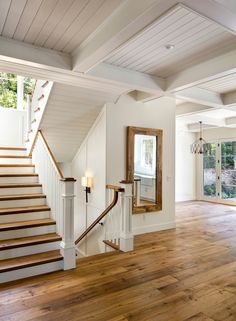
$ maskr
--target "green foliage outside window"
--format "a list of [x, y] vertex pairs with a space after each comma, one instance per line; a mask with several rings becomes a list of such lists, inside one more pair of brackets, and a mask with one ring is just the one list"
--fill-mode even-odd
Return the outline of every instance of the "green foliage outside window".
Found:
[[[2, 73], [4, 72], [0, 73], [0, 105], [1, 107], [10, 108], [17, 108], [17, 75], [16, 75], [9, 73]], [[27, 98], [27, 94], [32, 93], [34, 88], [35, 80], [29, 77], [24, 77], [24, 89], [23, 102], [23, 106], [25, 109]]]
[[1, 73], [0, 76], [0, 106], [8, 108], [16, 108], [17, 102], [17, 76], [13, 74]]

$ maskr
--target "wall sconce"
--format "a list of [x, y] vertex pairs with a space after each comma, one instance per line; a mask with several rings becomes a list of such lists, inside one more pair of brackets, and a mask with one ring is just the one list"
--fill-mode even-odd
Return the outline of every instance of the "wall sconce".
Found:
[[93, 177], [89, 177], [85, 176], [81, 178], [81, 184], [84, 188], [85, 186], [86, 198], [86, 203], [88, 203], [88, 193], [91, 193], [91, 187], [93, 187]]

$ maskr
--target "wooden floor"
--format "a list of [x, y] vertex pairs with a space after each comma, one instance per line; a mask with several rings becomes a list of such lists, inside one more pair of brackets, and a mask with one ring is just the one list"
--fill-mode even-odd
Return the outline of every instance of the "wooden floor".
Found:
[[135, 237], [135, 251], [131, 253], [114, 253], [79, 260], [77, 269], [72, 271], [55, 273], [9, 284], [0, 287], [0, 321], [26, 321], [30, 320], [45, 321], [74, 321], [78, 320], [89, 321], [128, 321], [236, 321], [236, 208], [200, 202], [177, 204], [177, 229]]

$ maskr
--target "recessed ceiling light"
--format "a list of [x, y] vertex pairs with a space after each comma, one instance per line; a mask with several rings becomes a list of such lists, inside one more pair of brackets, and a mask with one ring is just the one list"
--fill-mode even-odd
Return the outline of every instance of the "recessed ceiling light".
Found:
[[165, 45], [165, 48], [168, 50], [173, 50], [175, 47], [176, 46], [172, 44], [169, 44]]

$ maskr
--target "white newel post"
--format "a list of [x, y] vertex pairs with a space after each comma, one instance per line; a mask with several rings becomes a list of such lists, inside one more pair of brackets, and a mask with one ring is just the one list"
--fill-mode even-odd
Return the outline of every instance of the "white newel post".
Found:
[[75, 180], [72, 178], [66, 178], [61, 180], [62, 189], [61, 187], [62, 195], [62, 207], [61, 213], [62, 217], [61, 221], [62, 225], [61, 229], [62, 231], [62, 240], [60, 244], [60, 251], [64, 259], [64, 270], [72, 269], [76, 267], [75, 247], [74, 238], [74, 186]]
[[120, 250], [124, 252], [130, 251], [133, 250], [133, 243], [132, 222], [132, 183], [120, 182], [123, 184], [121, 185], [124, 189], [124, 191], [121, 195], [122, 208], [121, 219], [121, 224], [120, 243]]

